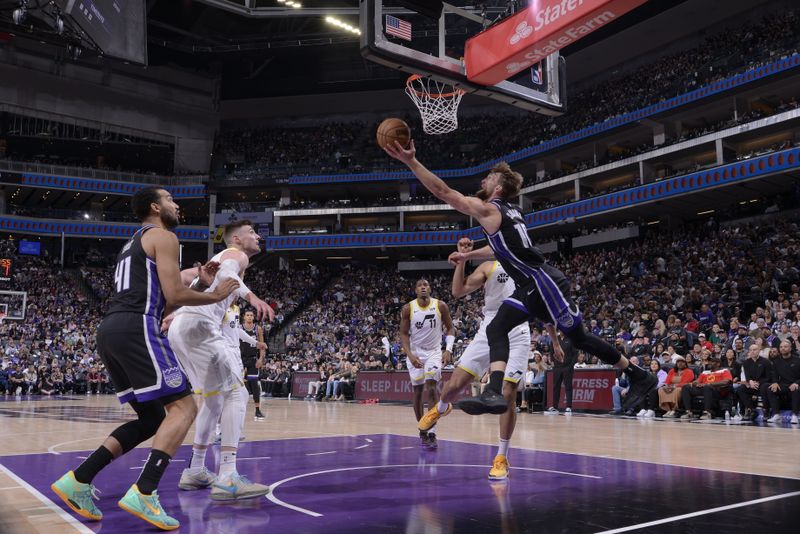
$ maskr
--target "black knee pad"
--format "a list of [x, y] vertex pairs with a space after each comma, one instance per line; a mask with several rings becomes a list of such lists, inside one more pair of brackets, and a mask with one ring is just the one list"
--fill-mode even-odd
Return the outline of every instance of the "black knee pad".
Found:
[[491, 344], [492, 341], [503, 337], [507, 337], [509, 330], [499, 321], [492, 321], [486, 328], [487, 341]]
[[154, 436], [165, 417], [165, 411], [162, 405], [156, 401], [140, 403], [136, 401], [132, 401], [129, 403], [137, 414], [138, 418], [122, 425], [113, 431], [110, 435], [116, 439], [122, 447], [123, 453], [127, 453], [141, 443]]

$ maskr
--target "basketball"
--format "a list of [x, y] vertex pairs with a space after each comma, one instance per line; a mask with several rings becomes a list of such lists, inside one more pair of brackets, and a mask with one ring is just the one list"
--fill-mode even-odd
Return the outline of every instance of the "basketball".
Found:
[[382, 149], [396, 140], [406, 149], [409, 145], [411, 134], [409, 126], [402, 120], [398, 118], [388, 118], [381, 122], [377, 129], [376, 136], [378, 145]]

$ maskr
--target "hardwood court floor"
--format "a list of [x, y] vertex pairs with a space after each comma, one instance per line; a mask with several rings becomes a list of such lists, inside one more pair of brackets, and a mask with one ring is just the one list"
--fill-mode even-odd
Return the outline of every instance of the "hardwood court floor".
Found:
[[[800, 502], [783, 496], [800, 489], [800, 466], [792, 453], [800, 436], [799, 427], [752, 426], [621, 419], [575, 415], [570, 417], [520, 414], [510, 456], [516, 493], [515, 509], [520, 510], [524, 492], [544, 484], [571, 491], [579, 501], [583, 491], [561, 480], [545, 481], [540, 472], [574, 474], [569, 471], [593, 472], [584, 476], [612, 481], [614, 473], [625, 472], [625, 479], [612, 485], [618, 489], [647, 469], [667, 487], [687, 483], [706, 486], [709, 492], [727, 476], [723, 484], [748, 488], [746, 492], [717, 501], [676, 504], [674, 515], [761, 498]], [[427, 485], [412, 492], [423, 502], [409, 502], [403, 520], [385, 515], [384, 531], [407, 531], [415, 522], [432, 520], [437, 514], [470, 515], [470, 499], [480, 499], [481, 486], [469, 490], [464, 480], [485, 480], [497, 436], [497, 417], [471, 417], [458, 411], [442, 420], [436, 431], [442, 443], [438, 452], [421, 454], [416, 445], [416, 426], [410, 406], [268, 400], [264, 409], [266, 421], [253, 422], [249, 406], [242, 455], [272, 455], [275, 459], [247, 476], [271, 484], [334, 471], [370, 470], [427, 465], [438, 472], [442, 484], [450, 484], [449, 494], [464, 488], [463, 500], [428, 509], [417, 506], [440, 497]], [[0, 418], [4, 438], [0, 441], [0, 523], [12, 532], [87, 532], [86, 528], [55, 504], [45, 482], [80, 461], [76, 452], [94, 449], [110, 431], [132, 414], [111, 396], [77, 397], [59, 399], [16, 400], [0, 397]], [[306, 516], [268, 503], [257, 513], [271, 513], [273, 526], [301, 532], [332, 531], [328, 520], [319, 528]], [[285, 484], [279, 492], [291, 496], [302, 510], [316, 510], [333, 519], [332, 503], [320, 501], [320, 486], [303, 486], [297, 482]], [[580, 524], [560, 525], [570, 531], [601, 531], [645, 522], [638, 513], [623, 521], [581, 520]], [[499, 515], [474, 518], [475, 522], [464, 525], [452, 518], [450, 531], [499, 531], [508, 522]], [[135, 451], [127, 464], [111, 464], [125, 487], [134, 480], [144, 451]], [[336, 479], [329, 488], [345, 503], [348, 491], [358, 500], [370, 499], [349, 481]], [[717, 471], [671, 470], [653, 466], [633, 470], [615, 459]], [[401, 474], [384, 469], [384, 484], [414, 484]], [[171, 478], [179, 474], [189, 454], [181, 450], [169, 469]], [[177, 493], [171, 480], [160, 492], [168, 512], [175, 508], [166, 501]], [[215, 531], [202, 512], [190, 532]], [[375, 528], [368, 519], [350, 515], [344, 519], [367, 530]], [[198, 502], [179, 502], [184, 511], [207, 505], [198, 497]], [[236, 512], [244, 522], [250, 513], [254, 522], [263, 521], [254, 511]], [[444, 462], [464, 470], [444, 477]], [[544, 496], [539, 495], [537, 518], [543, 519]], [[369, 477], [364, 480], [379, 492], [380, 483]], [[760, 485], [775, 487], [766, 494], [754, 490]], [[123, 518], [119, 521], [140, 528], [133, 519]], [[524, 516], [524, 523], [532, 528], [534, 519]], [[114, 496], [120, 488], [102, 488]], [[727, 512], [727, 518], [737, 518], [736, 510]], [[114, 501], [102, 501], [106, 512]], [[782, 511], [767, 511], [780, 519]], [[242, 523], [237, 530], [248, 531], [249, 527]], [[99, 525], [85, 524], [97, 532]], [[658, 501], [659, 494], [647, 498]]]

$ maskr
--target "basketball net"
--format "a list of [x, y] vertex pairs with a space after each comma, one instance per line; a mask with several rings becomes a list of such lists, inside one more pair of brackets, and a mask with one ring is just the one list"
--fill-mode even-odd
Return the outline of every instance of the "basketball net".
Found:
[[431, 135], [438, 135], [452, 132], [458, 128], [457, 110], [465, 92], [447, 83], [428, 78], [424, 78], [419, 75], [413, 75], [408, 78], [406, 85], [406, 92], [420, 111], [424, 133]]

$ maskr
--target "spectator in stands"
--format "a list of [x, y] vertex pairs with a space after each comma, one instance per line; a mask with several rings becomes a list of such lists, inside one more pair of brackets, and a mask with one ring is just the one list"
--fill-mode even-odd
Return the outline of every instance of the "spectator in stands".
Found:
[[767, 389], [768, 404], [772, 415], [768, 422], [777, 423], [783, 421], [780, 412], [781, 399], [789, 397], [791, 401], [791, 424], [798, 424], [798, 415], [800, 411], [800, 358], [793, 354], [791, 344], [787, 341], [781, 342], [779, 349], [779, 357], [774, 360], [770, 383]]
[[58, 366], [54, 365], [50, 378], [51, 378], [54, 393], [58, 394], [62, 394], [64, 391], [64, 375]]
[[714, 418], [713, 413], [719, 399], [729, 394], [733, 378], [728, 369], [720, 369], [720, 361], [712, 358], [709, 364], [710, 368], [702, 372], [698, 378], [692, 384], [681, 389], [681, 403], [684, 409], [681, 419], [692, 419], [692, 403], [694, 398], [702, 398], [704, 406], [700, 420], [709, 420]]
[[637, 414], [637, 417], [654, 418], [656, 414], [655, 410], [657, 410], [659, 406], [659, 390], [665, 385], [667, 377], [667, 372], [662, 369], [658, 360], [651, 360], [649, 364], [649, 371], [657, 377], [658, 381], [657, 388], [649, 392], [642, 403], [642, 407]]
[[[623, 373], [621, 373], [615, 381], [615, 384], [612, 389], [613, 410], [608, 414], [613, 415], [623, 415], [623, 399], [628, 393], [630, 385], [627, 376]], [[635, 365], [639, 365], [639, 360], [635, 355], [630, 358], [631, 363]], [[626, 411], [628, 415], [633, 415], [632, 407]]]
[[658, 400], [660, 408], [665, 412], [664, 417], [674, 417], [678, 414], [677, 410], [681, 396], [681, 389], [685, 386], [691, 385], [695, 378], [694, 372], [688, 368], [685, 358], [681, 356], [676, 356], [675, 366], [668, 373], [663, 386], [658, 389]]
[[0, 388], [5, 396], [9, 395], [9, 390], [10, 386], [8, 380], [8, 372], [6, 364], [8, 362], [4, 361], [4, 365], [0, 369]]
[[751, 421], [755, 418], [753, 397], [760, 394], [765, 401], [768, 397], [766, 392], [769, 385], [769, 379], [772, 372], [772, 366], [769, 360], [760, 356], [760, 351], [756, 345], [751, 345], [748, 349], [748, 356], [742, 365], [744, 376], [740, 386], [736, 391], [743, 420], [747, 421]]
[[346, 394], [352, 396], [354, 392], [354, 387], [359, 369], [359, 363], [353, 363], [345, 362], [344, 366], [334, 392], [334, 400], [339, 401], [344, 401], [346, 398]]
[[8, 375], [9, 386], [9, 390], [17, 396], [21, 394], [25, 386], [25, 380], [23, 374], [23, 370], [20, 365], [16, 365], [9, 368]]
[[520, 410], [529, 410], [532, 405], [535, 401], [536, 396], [541, 396], [538, 398], [543, 398], [542, 391], [544, 385], [547, 367], [544, 362], [541, 352], [537, 350], [532, 352], [533, 358], [529, 363], [524, 379], [523, 399], [520, 405]]
[[308, 393], [305, 399], [312, 399], [317, 397], [320, 392], [320, 388], [327, 382], [327, 366], [321, 366], [318, 372], [320, 377], [316, 380], [313, 380], [308, 383]]
[[87, 388], [86, 393], [87, 395], [94, 394], [99, 394], [101, 387], [101, 380], [100, 373], [97, 366], [92, 366], [88, 372], [86, 380], [87, 382]]
[[32, 364], [28, 368], [23, 371], [23, 377], [25, 388], [26, 388], [24, 393], [29, 395], [37, 392], [38, 374]]

